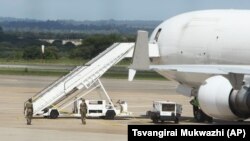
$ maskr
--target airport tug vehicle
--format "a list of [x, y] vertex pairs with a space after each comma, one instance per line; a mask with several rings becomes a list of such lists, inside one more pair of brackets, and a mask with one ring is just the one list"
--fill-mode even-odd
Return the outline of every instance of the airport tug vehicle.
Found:
[[179, 118], [181, 117], [182, 109], [182, 105], [175, 103], [177, 102], [163, 101], [154, 101], [153, 104], [153, 109], [151, 111], [147, 111], [146, 115], [150, 117], [154, 123], [156, 123], [160, 121], [162, 122], [167, 121], [174, 121], [175, 123], [179, 123]]
[[[128, 111], [128, 105], [126, 101], [120, 101], [118, 104], [120, 105], [111, 105], [111, 103], [105, 100], [85, 100], [86, 103], [88, 108], [87, 109], [87, 115], [85, 115], [89, 118], [98, 118], [109, 119], [113, 119], [116, 117], [124, 118], [131, 117], [132, 114], [133, 113]], [[69, 112], [62, 112], [55, 108], [48, 109], [48, 112], [42, 115], [45, 117], [46, 117], [54, 119], [60, 117], [69, 117], [67, 116], [76, 117], [81, 117], [80, 108], [80, 104], [83, 102], [79, 99], [75, 101], [74, 102], [72, 112], [68, 113]]]
[[[118, 103], [120, 108], [118, 108], [115, 104], [113, 108], [111, 104], [112, 103], [105, 101], [107, 100], [87, 100], [85, 101], [88, 107], [87, 112], [87, 117], [93, 118], [100, 117], [106, 119], [113, 119], [116, 117], [127, 117], [131, 116], [132, 113], [127, 111], [128, 107], [127, 102], [125, 101], [119, 101], [119, 103]], [[83, 102], [80, 100], [74, 102], [76, 102], [76, 103], [73, 109], [75, 109], [73, 112], [75, 117], [80, 117], [80, 104]]]

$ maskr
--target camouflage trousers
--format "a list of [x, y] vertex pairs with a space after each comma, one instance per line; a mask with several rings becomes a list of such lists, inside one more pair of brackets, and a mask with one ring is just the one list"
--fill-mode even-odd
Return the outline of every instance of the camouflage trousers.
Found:
[[33, 114], [32, 112], [27, 112], [26, 115], [27, 125], [31, 125], [31, 122]]
[[86, 113], [81, 113], [81, 118], [82, 124], [86, 124]]

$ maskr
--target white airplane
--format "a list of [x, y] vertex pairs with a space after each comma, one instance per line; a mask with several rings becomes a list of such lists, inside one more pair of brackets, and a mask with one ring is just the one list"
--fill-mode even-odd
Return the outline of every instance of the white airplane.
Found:
[[[165, 21], [156, 27], [148, 42], [147, 32], [139, 31], [134, 52], [133, 63], [130, 67], [129, 79], [132, 80], [137, 70], [154, 70], [163, 76], [177, 81], [179, 84], [177, 91], [187, 96], [192, 96], [198, 99], [199, 107], [194, 109], [194, 117], [199, 121], [204, 121], [207, 114], [214, 118], [228, 120], [244, 120], [250, 117], [250, 30], [250, 10], [205, 10], [186, 13], [179, 15]], [[157, 50], [154, 49], [154, 54], [151, 48], [157, 48]]]

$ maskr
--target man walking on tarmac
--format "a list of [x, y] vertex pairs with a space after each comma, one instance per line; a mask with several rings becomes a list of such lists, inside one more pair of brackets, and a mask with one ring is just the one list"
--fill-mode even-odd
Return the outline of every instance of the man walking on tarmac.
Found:
[[33, 114], [33, 108], [32, 99], [30, 98], [25, 104], [24, 111], [25, 117], [27, 121], [27, 125], [31, 125], [31, 122]]
[[86, 124], [86, 120], [87, 108], [87, 104], [85, 103], [85, 99], [82, 98], [81, 101], [82, 99], [82, 103], [80, 105], [80, 110], [81, 116], [82, 124]]

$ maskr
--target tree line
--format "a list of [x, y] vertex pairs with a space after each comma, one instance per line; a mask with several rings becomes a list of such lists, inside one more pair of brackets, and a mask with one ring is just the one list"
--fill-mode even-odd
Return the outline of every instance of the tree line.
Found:
[[[96, 34], [90, 35], [84, 34], [82, 35], [78, 33], [72, 33], [62, 35], [68, 38], [62, 38], [61, 34], [55, 33], [47, 33], [50, 35], [46, 36], [46, 33], [39, 34], [35, 33], [29, 33], [31, 34], [26, 33], [16, 32], [4, 32], [0, 26], [0, 58], [11, 59], [23, 59], [27, 60], [38, 59], [57, 59], [61, 58], [78, 59], [84, 59], [88, 60], [94, 57], [111, 45], [115, 42], [132, 42], [136, 39], [134, 35], [109, 34], [106, 35], [102, 34]], [[82, 40], [82, 44], [77, 46], [70, 42], [63, 44], [63, 39], [71, 39], [71, 38], [80, 37]], [[46, 42], [41, 40], [45, 37], [50, 37], [53, 36], [55, 40], [51, 43]], [[45, 51], [43, 55], [41, 48], [43, 44], [45, 47]]]
[[124, 34], [133, 34], [137, 32], [137, 30], [141, 29], [149, 31], [151, 31], [162, 21], [120, 21], [112, 20], [90, 21], [85, 21], [63, 20], [48, 20], [44, 21], [40, 20], [25, 19], [5, 18], [1, 18], [0, 16], [0, 24], [6, 31], [23, 32], [51, 32], [64, 33], [69, 32], [73, 33], [77, 33], [98, 34], [96, 33], [103, 34], [111, 33]]

